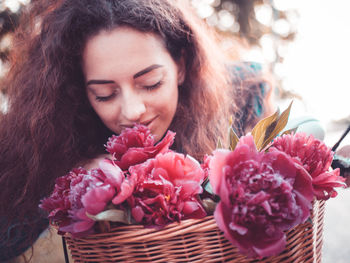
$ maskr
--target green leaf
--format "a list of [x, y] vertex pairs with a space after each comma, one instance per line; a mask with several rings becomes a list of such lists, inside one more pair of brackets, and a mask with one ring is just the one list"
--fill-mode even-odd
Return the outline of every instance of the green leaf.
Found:
[[274, 114], [261, 120], [256, 124], [251, 133], [254, 139], [255, 144], [258, 150], [260, 150], [261, 149], [263, 144], [264, 144], [264, 140], [266, 132], [267, 131], [269, 126], [274, 126], [277, 124], [273, 124], [278, 120], [279, 114], [279, 110], [277, 110]]
[[277, 120], [276, 120], [269, 125], [266, 129], [264, 137], [263, 142], [266, 142], [267, 141], [269, 136], [273, 133], [274, 130], [277, 125], [278, 121], [278, 117]]
[[111, 209], [103, 211], [96, 215], [92, 215], [86, 212], [86, 215], [90, 218], [95, 221], [104, 221], [119, 222], [127, 224], [131, 224], [131, 220], [130, 217], [127, 212], [122, 210], [116, 209]]
[[295, 128], [290, 129], [283, 132], [281, 135], [285, 135], [295, 133], [298, 128], [299, 127], [295, 127]]
[[254, 140], [255, 143], [258, 151], [260, 151], [266, 147], [283, 129], [286, 125], [288, 121], [289, 116], [292, 104], [292, 102], [291, 102], [288, 108], [280, 115], [278, 110], [272, 115], [263, 119], [257, 123], [257, 124], [253, 129], [251, 133], [252, 133]]
[[269, 134], [266, 133], [265, 136], [264, 141], [261, 147], [261, 149], [263, 149], [280, 133], [284, 128], [287, 125], [290, 112], [293, 101], [292, 101], [287, 109], [284, 111], [282, 113], [278, 118], [277, 122], [272, 132]]
[[230, 127], [229, 134], [230, 149], [232, 152], [235, 148], [239, 140], [239, 138], [235, 132], [234, 131], [232, 127]]
[[209, 198], [206, 198], [202, 200], [202, 204], [206, 211], [206, 212], [210, 214], [213, 213], [217, 204], [215, 201]]

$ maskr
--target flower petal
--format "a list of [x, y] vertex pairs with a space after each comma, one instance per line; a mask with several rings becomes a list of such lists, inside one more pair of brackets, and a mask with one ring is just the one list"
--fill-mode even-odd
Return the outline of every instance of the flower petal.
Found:
[[114, 187], [119, 188], [125, 177], [122, 171], [118, 166], [113, 164], [110, 160], [106, 159], [103, 160], [99, 162], [99, 167], [105, 175], [107, 179], [107, 182], [114, 186]]
[[226, 159], [230, 152], [229, 150], [220, 149], [213, 152], [213, 156], [210, 158], [209, 165], [210, 172], [209, 175], [209, 179], [213, 189], [214, 193], [219, 193], [223, 172], [222, 168], [223, 169], [225, 162], [226, 164]]
[[113, 198], [112, 203], [116, 205], [119, 204], [121, 204], [123, 202], [132, 195], [135, 186], [135, 182], [131, 179], [125, 179], [122, 183], [120, 189], [120, 190], [117, 195]]
[[143, 209], [139, 206], [135, 206], [137, 207], [132, 208], [131, 212], [133, 217], [134, 218], [136, 222], [140, 223], [142, 220], [144, 216], [144, 214]]
[[103, 211], [109, 201], [111, 201], [115, 193], [114, 189], [111, 185], [107, 184], [109, 185], [104, 185], [97, 187], [88, 190], [86, 194], [82, 196], [82, 202], [86, 210], [89, 214], [95, 215]]

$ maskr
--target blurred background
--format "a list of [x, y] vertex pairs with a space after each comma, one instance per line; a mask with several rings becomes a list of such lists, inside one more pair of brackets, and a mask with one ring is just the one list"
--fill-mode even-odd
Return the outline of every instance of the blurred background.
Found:
[[[350, 54], [350, 2], [346, 0], [335, 0], [331, 1], [319, 0], [189, 0], [201, 18], [217, 30], [222, 37], [222, 44], [233, 59], [260, 62], [274, 78], [276, 106], [284, 110], [293, 98], [292, 116], [312, 116], [319, 120], [326, 132], [325, 143], [332, 147], [350, 124], [350, 87], [348, 78], [349, 74]], [[323, 263], [341, 263], [349, 262], [350, 256], [350, 231], [346, 228], [350, 219], [350, 189], [339, 190], [338, 198], [327, 201], [327, 205], [325, 222], [323, 258]], [[1, 79], [6, 73], [9, 67], [8, 59], [12, 41], [12, 35], [19, 22], [19, 16], [30, 0], [0, 0], [0, 111], [6, 111], [6, 88], [2, 84]], [[350, 135], [343, 140], [342, 145], [350, 144]]]

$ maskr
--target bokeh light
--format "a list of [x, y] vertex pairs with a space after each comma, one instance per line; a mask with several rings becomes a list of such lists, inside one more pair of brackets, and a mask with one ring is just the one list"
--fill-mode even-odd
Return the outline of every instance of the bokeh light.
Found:
[[5, 0], [4, 3], [5, 7], [9, 8], [12, 11], [10, 12], [16, 13], [19, 9], [21, 5], [21, 2], [16, 0]]
[[257, 20], [264, 25], [271, 25], [271, 24], [273, 20], [272, 14], [273, 16], [273, 11], [271, 6], [266, 4], [262, 4], [264, 5], [256, 5], [254, 9]]

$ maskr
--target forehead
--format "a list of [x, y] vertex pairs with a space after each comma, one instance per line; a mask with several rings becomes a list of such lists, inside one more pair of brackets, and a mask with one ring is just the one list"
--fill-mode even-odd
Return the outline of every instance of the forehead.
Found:
[[121, 71], [126, 70], [130, 70], [131, 67], [134, 67], [135, 72], [149, 66], [150, 63], [157, 64], [166, 63], [171, 57], [165, 46], [164, 42], [160, 36], [154, 33], [147, 33], [138, 31], [129, 27], [120, 27], [108, 31], [104, 30], [89, 38], [85, 46], [83, 53], [83, 69], [85, 74], [89, 74], [93, 73], [98, 74], [102, 73], [106, 74], [113, 69], [117, 69]]

